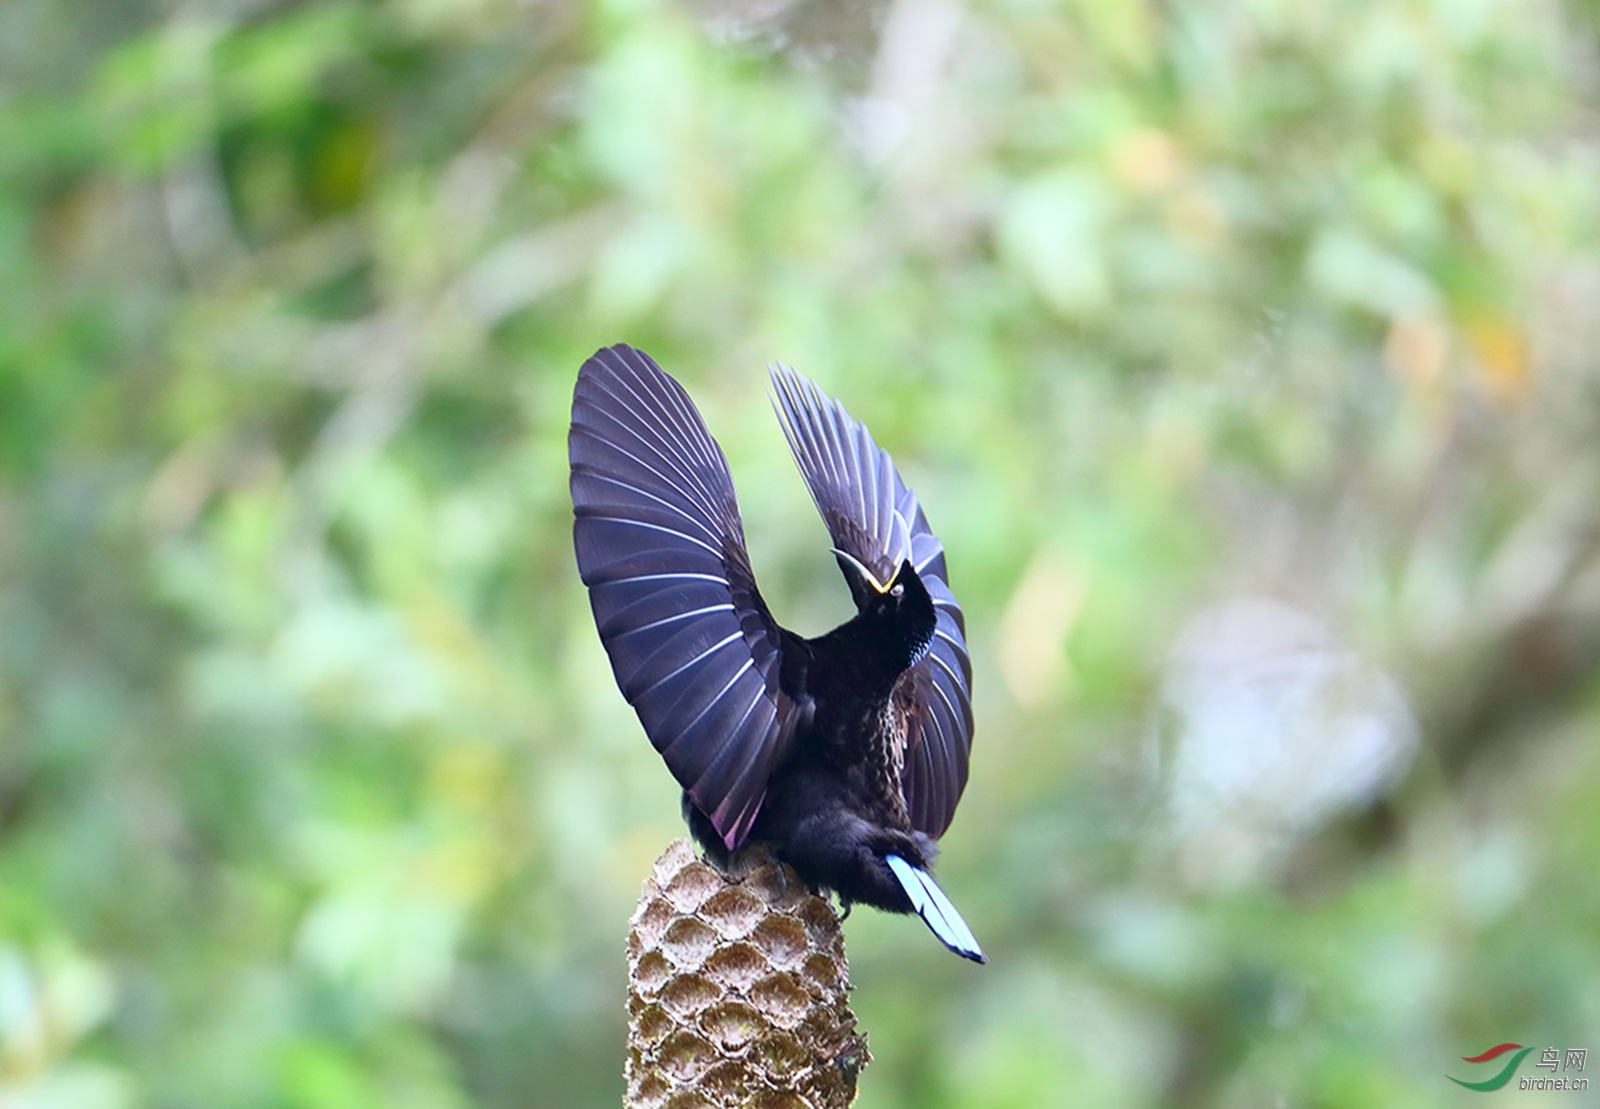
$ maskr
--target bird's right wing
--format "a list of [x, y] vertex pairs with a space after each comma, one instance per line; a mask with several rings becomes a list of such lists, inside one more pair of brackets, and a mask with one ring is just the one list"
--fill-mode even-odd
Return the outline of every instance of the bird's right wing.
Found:
[[569, 447], [577, 561], [618, 685], [669, 769], [733, 851], [742, 844], [754, 822], [794, 716], [794, 703], [778, 688], [780, 633], [758, 592], [750, 569], [732, 480], [724, 457], [683, 388], [641, 351], [621, 344], [598, 351], [580, 370], [574, 397]]
[[895, 694], [904, 725], [902, 792], [914, 828], [938, 839], [950, 824], [968, 777], [968, 761], [974, 727], [970, 696], [972, 678], [962, 612], [949, 586], [943, 545], [932, 531], [914, 493], [903, 482], [890, 456], [840, 404], [793, 370], [780, 366], [771, 370], [777, 412], [796, 461], [836, 547], [866, 566], [883, 585], [889, 583], [904, 561], [910, 560], [933, 600], [938, 620], [929, 653], [906, 672]]

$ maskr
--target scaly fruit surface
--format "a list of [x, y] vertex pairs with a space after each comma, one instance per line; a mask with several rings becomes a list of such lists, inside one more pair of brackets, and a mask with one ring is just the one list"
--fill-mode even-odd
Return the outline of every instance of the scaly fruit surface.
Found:
[[793, 872], [760, 846], [740, 853], [727, 873], [700, 859], [687, 839], [678, 837], [654, 864], [631, 922], [627, 945], [629, 976], [626, 1100], [627, 1109], [841, 1109], [854, 1101], [857, 1074], [870, 1058], [848, 1002], [850, 986], [840, 919], [828, 901], [811, 893]]

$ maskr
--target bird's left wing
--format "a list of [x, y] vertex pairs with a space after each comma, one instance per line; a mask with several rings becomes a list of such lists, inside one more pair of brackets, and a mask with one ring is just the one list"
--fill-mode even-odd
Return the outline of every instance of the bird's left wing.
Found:
[[574, 397], [569, 447], [577, 561], [618, 684], [668, 768], [732, 850], [741, 845], [754, 822], [794, 715], [794, 703], [778, 688], [780, 633], [758, 592], [750, 569], [732, 480], [726, 461], [685, 391], [641, 351], [621, 344], [598, 351], [580, 370]]
[[961, 610], [949, 586], [943, 546], [930, 528], [914, 493], [904, 484], [890, 457], [836, 400], [823, 394], [813, 383], [784, 366], [771, 369], [777, 412], [794, 456], [835, 546], [861, 563], [885, 586], [908, 559], [932, 596], [938, 618], [930, 652], [905, 674], [895, 697], [906, 724], [902, 773], [902, 790], [914, 828], [937, 839], [948, 828], [967, 780], [973, 721], [970, 698], [971, 674]]

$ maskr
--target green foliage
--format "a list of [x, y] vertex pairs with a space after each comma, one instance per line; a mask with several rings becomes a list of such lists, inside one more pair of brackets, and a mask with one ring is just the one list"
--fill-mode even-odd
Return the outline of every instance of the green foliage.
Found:
[[[939, 871], [994, 961], [981, 971], [949, 957], [912, 922], [857, 913], [849, 923], [859, 1011], [878, 1060], [862, 1077], [862, 1106], [1447, 1104], [1462, 1057], [1502, 1041], [1600, 1047], [1594, 869], [1600, 777], [1600, 419], [1600, 148], [1594, 137], [1595, 7], [1536, 1], [1178, 5], [897, 0], [890, 7], [426, 0], [96, 5], [77, 0], [14, 0], [0, 9], [0, 1103], [25, 1107], [615, 1105], [621, 1091], [625, 920], [650, 861], [679, 827], [675, 790], [614, 688], [572, 563], [564, 435], [576, 367], [600, 344], [632, 341], [685, 381], [730, 456], [763, 589], [781, 621], [813, 634], [845, 616], [845, 600], [763, 394], [762, 365], [782, 358], [838, 394], [896, 456], [945, 542], [974, 650], [978, 731], [971, 784]], [[1258, 776], [1206, 800], [1232, 740], [1205, 749], [1207, 697], [1237, 697], [1217, 734], [1356, 750], [1377, 729], [1391, 746], [1346, 787]]]

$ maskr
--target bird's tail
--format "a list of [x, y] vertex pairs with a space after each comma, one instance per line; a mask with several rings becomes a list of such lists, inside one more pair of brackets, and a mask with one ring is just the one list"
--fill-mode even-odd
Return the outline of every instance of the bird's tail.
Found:
[[886, 861], [909, 898], [914, 909], [940, 941], [953, 952], [979, 963], [986, 963], [987, 959], [969, 928], [954, 906], [928, 873], [895, 854], [887, 854]]

